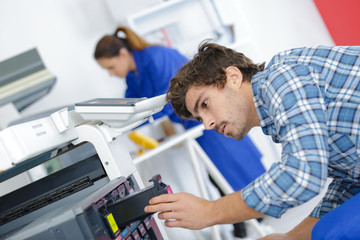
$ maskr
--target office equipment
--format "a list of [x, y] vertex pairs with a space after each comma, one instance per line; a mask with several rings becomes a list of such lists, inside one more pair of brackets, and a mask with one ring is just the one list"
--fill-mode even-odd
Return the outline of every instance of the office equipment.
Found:
[[163, 239], [162, 235], [153, 217], [143, 211], [143, 204], [139, 204], [139, 200], [145, 202], [150, 197], [167, 192], [168, 186], [162, 183], [160, 176], [155, 176], [155, 180], [154, 185], [140, 191], [134, 178], [126, 179], [123, 177], [110, 181], [93, 193], [86, 196], [82, 196], [74, 194], [74, 197], [78, 197], [76, 201], [69, 201], [65, 204], [60, 205], [47, 212], [20, 228], [16, 228], [16, 233], [1, 235], [7, 239], [36, 239], [40, 240], [63, 239], [115, 239], [119, 237], [122, 239], [135, 239], [137, 235], [144, 239]]
[[[144, 218], [150, 214], [145, 213], [143, 209], [149, 204], [149, 200], [154, 197], [163, 194], [168, 193], [172, 193], [170, 186], [162, 183], [160, 175], [156, 175], [149, 181], [153, 181], [153, 185], [139, 191], [133, 194], [128, 196], [124, 193], [124, 197], [121, 196], [110, 203], [101, 202], [102, 207], [100, 209], [104, 215], [113, 215], [113, 222], [116, 222], [118, 227], [123, 227], [130, 223], [140, 219]], [[127, 191], [124, 187], [122, 191]], [[112, 191], [112, 197], [115, 195]]]
[[160, 95], [149, 99], [145, 98], [141, 98], [101, 99], [94, 99], [87, 101], [75, 104], [75, 111], [81, 114], [82, 117], [87, 120], [99, 120], [99, 118], [105, 123], [111, 126], [118, 128], [122, 128], [122, 131], [124, 131], [126, 125], [126, 130], [131, 129], [143, 123], [149, 118], [150, 121], [152, 121], [151, 115], [159, 111], [163, 108], [164, 100], [164, 95]]
[[[157, 176], [152, 179], [154, 185], [146, 188], [127, 150], [119, 137], [128, 126], [122, 124], [116, 125], [116, 121], [124, 121], [133, 126], [129, 119], [133, 119], [137, 123], [144, 122], [154, 113], [161, 110], [165, 102], [165, 95], [148, 99], [138, 99], [139, 102], [146, 101], [146, 106], [131, 113], [122, 111], [122, 104], [103, 112], [98, 105], [91, 120], [83, 116], [84, 111], [63, 109], [54, 113], [49, 116], [9, 127], [0, 132], [0, 153], [1, 161], [6, 161], [8, 169], [0, 174], [0, 185], [17, 175], [47, 161], [57, 158], [72, 159], [74, 163], [60, 171], [10, 192], [0, 197], [0, 239], [94, 239], [98, 238], [109, 239], [167, 239], [166, 234], [161, 225], [152, 215], [148, 215], [143, 212], [144, 202], [139, 201], [139, 195], [144, 200], [156, 195], [167, 192], [168, 187], [161, 182], [161, 178]], [[100, 119], [103, 114], [108, 121], [108, 113], [112, 115], [110, 125]], [[138, 200], [134, 204], [129, 204], [128, 200], [133, 198]], [[125, 214], [123, 206], [130, 211]], [[117, 103], [127, 99], [117, 99]], [[136, 114], [135, 119], [130, 116]], [[107, 101], [102, 99], [102, 103]]]
[[2, 118], [0, 121], [0, 129], [4, 129], [10, 121], [20, 117], [19, 113], [27, 107], [48, 93], [54, 85], [56, 81], [56, 77], [48, 70], [46, 68], [36, 48], [33, 48], [23, 53], [19, 54], [4, 61], [0, 62], [0, 111]]
[[138, 131], [134, 130], [128, 136], [137, 146], [137, 155], [140, 155], [144, 153], [146, 149], [152, 149], [158, 146], [158, 141], [150, 137], [143, 134]]

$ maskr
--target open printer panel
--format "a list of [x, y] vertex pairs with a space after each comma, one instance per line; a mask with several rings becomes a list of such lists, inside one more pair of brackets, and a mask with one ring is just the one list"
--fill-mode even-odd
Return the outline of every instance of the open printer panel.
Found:
[[[156, 222], [152, 215], [145, 214], [139, 215], [133, 215], [133, 212], [137, 212], [137, 209], [144, 206], [139, 206], [130, 202], [125, 203], [128, 212], [108, 211], [108, 205], [122, 206], [122, 202], [132, 198], [139, 194], [142, 194], [149, 189], [138, 192], [135, 191], [134, 179], [130, 177], [129, 179], [121, 178], [112, 180], [102, 187], [93, 193], [83, 198], [71, 201], [50, 211], [35, 219], [31, 222], [9, 233], [2, 235], [3, 239], [16, 240], [20, 239], [39, 240], [56, 240], [60, 239], [64, 240], [77, 239], [75, 240], [90, 239], [121, 239], [132, 240], [139, 239], [157, 240], [163, 238]], [[118, 221], [119, 215], [124, 216], [132, 220], [124, 225]], [[153, 191], [155, 187], [150, 187]], [[148, 201], [148, 199], [143, 200]]]
[[153, 216], [142, 211], [152, 196], [169, 192], [169, 186], [162, 183], [160, 175], [154, 176], [151, 180], [153, 184], [143, 189], [139, 187], [134, 176], [120, 177], [110, 181], [95, 150], [89, 142], [68, 150], [58, 156], [66, 167], [5, 195], [0, 197], [0, 239], [12, 239], [61, 240], [74, 239], [78, 240], [85, 239], [125, 239], [129, 240], [142, 239], [164, 239]]

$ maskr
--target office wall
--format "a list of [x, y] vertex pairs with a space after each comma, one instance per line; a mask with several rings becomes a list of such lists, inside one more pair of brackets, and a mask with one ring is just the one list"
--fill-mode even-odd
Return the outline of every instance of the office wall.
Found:
[[92, 56], [95, 44], [103, 34], [112, 32], [116, 24], [110, 16], [107, 6], [100, 0], [89, 1], [83, 0], [0, 0], [0, 61], [6, 59], [36, 46], [48, 69], [57, 77], [57, 82], [51, 93], [25, 110], [23, 114], [27, 115], [47, 109], [97, 97], [117, 97], [123, 94], [124, 88], [124, 83], [118, 79], [110, 78], [106, 72], [99, 68]]
[[280, 51], [292, 48], [305, 46], [328, 45], [335, 45], [313, 1], [311, 0], [294, 0], [290, 1], [284, 0], [240, 0], [244, 12], [253, 32], [253, 37], [260, 51], [260, 57], [268, 62], [274, 54]]

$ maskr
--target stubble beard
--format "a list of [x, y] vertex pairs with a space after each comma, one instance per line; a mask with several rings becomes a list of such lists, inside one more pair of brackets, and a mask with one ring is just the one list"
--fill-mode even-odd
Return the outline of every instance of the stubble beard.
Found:
[[246, 133], [245, 132], [242, 128], [238, 128], [238, 129], [235, 133], [233, 132], [229, 132], [228, 136], [235, 139], [236, 140], [241, 140], [245, 137]]
[[[231, 124], [228, 122], [221, 122], [221, 124], [220, 125], [215, 127], [215, 131], [227, 137], [230, 137], [235, 139], [236, 140], [242, 140], [245, 136], [247, 134], [243, 128], [237, 124]], [[235, 130], [233, 131], [228, 132], [228, 134], [226, 135], [219, 132], [220, 126], [223, 126], [224, 124], [228, 127], [235, 126], [233, 125], [237, 126]]]

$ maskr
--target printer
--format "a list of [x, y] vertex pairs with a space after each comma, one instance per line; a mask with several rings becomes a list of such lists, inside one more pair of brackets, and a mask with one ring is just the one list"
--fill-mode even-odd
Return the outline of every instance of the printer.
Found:
[[146, 185], [143, 181], [120, 135], [134, 128], [147, 121], [151, 121], [154, 113], [161, 111], [166, 102], [165, 94], [151, 98], [133, 98], [95, 99], [75, 104], [73, 109], [64, 108], [53, 113], [48, 116], [10, 126], [0, 131], [0, 160], [4, 169], [0, 174], [0, 188], [14, 177], [44, 163], [55, 159], [70, 162], [67, 166], [51, 174], [12, 190], [0, 196], [0, 239], [34, 239], [38, 240], [97, 239], [124, 239], [128, 240], [143, 239], [167, 239], [163, 226], [154, 215], [145, 213], [144, 209], [150, 198], [163, 193], [171, 193], [170, 187], [163, 182], [160, 175], [153, 176]]
[[54, 86], [56, 82], [56, 78], [46, 67], [40, 56], [39, 51], [35, 48], [32, 49], [0, 62], [0, 116], [1, 114], [0, 123], [0, 130], [6, 128], [11, 121], [21, 118], [21, 112], [34, 103], [48, 94]]

